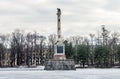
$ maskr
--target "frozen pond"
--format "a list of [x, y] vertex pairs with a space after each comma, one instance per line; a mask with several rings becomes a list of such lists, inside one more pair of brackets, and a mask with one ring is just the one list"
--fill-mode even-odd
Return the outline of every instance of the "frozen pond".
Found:
[[120, 69], [78, 69], [75, 71], [51, 71], [37, 70], [32, 71], [34, 70], [27, 70], [21, 71], [23, 70], [19, 71], [21, 70], [16, 71], [18, 70], [15, 71], [13, 70], [10, 71], [10, 67], [9, 70], [4, 71], [0, 71], [0, 79], [120, 79]]

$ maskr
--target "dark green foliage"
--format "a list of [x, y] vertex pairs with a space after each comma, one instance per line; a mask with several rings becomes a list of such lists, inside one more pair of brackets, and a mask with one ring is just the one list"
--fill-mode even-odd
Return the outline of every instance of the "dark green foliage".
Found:
[[68, 43], [67, 41], [64, 42], [65, 46], [65, 50], [66, 58], [70, 59], [74, 57], [74, 53], [72, 43]]
[[120, 45], [118, 45], [117, 50], [117, 58], [119, 62], [120, 65]]
[[97, 67], [109, 67], [109, 64], [110, 60], [109, 62], [110, 55], [110, 51], [111, 49], [107, 46], [96, 46], [95, 51], [94, 57], [95, 61], [94, 61]]
[[77, 49], [77, 57], [79, 61], [83, 66], [84, 68], [86, 63], [87, 65], [88, 63], [89, 53], [90, 49], [89, 51], [89, 46], [87, 45], [79, 45]]

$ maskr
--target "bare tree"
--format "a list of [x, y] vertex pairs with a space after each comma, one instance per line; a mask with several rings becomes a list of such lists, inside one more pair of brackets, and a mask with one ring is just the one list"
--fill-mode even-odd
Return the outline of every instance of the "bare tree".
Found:
[[117, 49], [119, 38], [119, 33], [115, 32], [111, 34], [111, 39], [109, 41], [109, 45], [111, 48], [111, 60], [110, 58], [111, 62], [111, 66], [112, 65], [116, 64], [114, 63], [117, 62]]
[[108, 41], [109, 35], [110, 32], [105, 28], [105, 25], [102, 25], [102, 33], [103, 41], [103, 45], [108, 45]]
[[4, 66], [4, 62], [3, 62], [5, 59], [6, 47], [5, 46], [6, 36], [4, 35], [0, 35], [0, 66]]
[[56, 40], [56, 35], [55, 34], [51, 34], [50, 36], [49, 34], [48, 41], [49, 39], [48, 47], [49, 53], [47, 53], [47, 59], [52, 59], [53, 57], [54, 51], [54, 47]]
[[24, 45], [24, 39], [25, 41], [23, 32], [17, 29], [18, 30], [15, 30], [12, 34], [11, 47], [11, 66], [17, 66], [18, 65], [19, 66], [23, 64], [24, 60], [23, 61], [24, 57], [23, 59], [24, 55], [23, 49]]
[[91, 65], [94, 65], [94, 38], [95, 34], [90, 34], [91, 41], [90, 46], [90, 57]]

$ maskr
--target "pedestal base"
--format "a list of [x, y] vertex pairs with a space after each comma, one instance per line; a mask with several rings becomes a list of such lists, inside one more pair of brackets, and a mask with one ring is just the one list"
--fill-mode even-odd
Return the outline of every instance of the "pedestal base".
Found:
[[43, 70], [76, 70], [74, 61], [70, 59], [62, 60], [57, 60], [53, 59], [51, 60], [47, 60], [45, 65], [45, 69]]
[[66, 60], [66, 56], [64, 55], [59, 55], [55, 54], [54, 57], [55, 60]]

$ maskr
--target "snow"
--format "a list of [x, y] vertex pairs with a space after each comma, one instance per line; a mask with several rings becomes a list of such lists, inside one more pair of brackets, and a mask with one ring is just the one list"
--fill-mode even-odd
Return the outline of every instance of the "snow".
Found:
[[35, 68], [29, 68], [25, 66], [21, 66], [17, 68], [0, 68], [0, 71], [40, 71], [44, 70], [44, 66], [38, 66]]
[[[0, 68], [1, 71], [0, 72], [0, 79], [120, 79], [120, 69], [93, 69], [95, 68], [91, 69], [78, 69], [75, 71], [46, 71], [41, 68], [43, 67], [39, 67], [35, 68], [30, 68], [30, 71], [29, 68], [21, 68], [13, 69], [9, 68], [5, 69], [5, 67], [3, 72], [2, 70], [4, 69]], [[20, 70], [21, 69], [23, 70]], [[38, 69], [40, 70], [37, 70]]]

